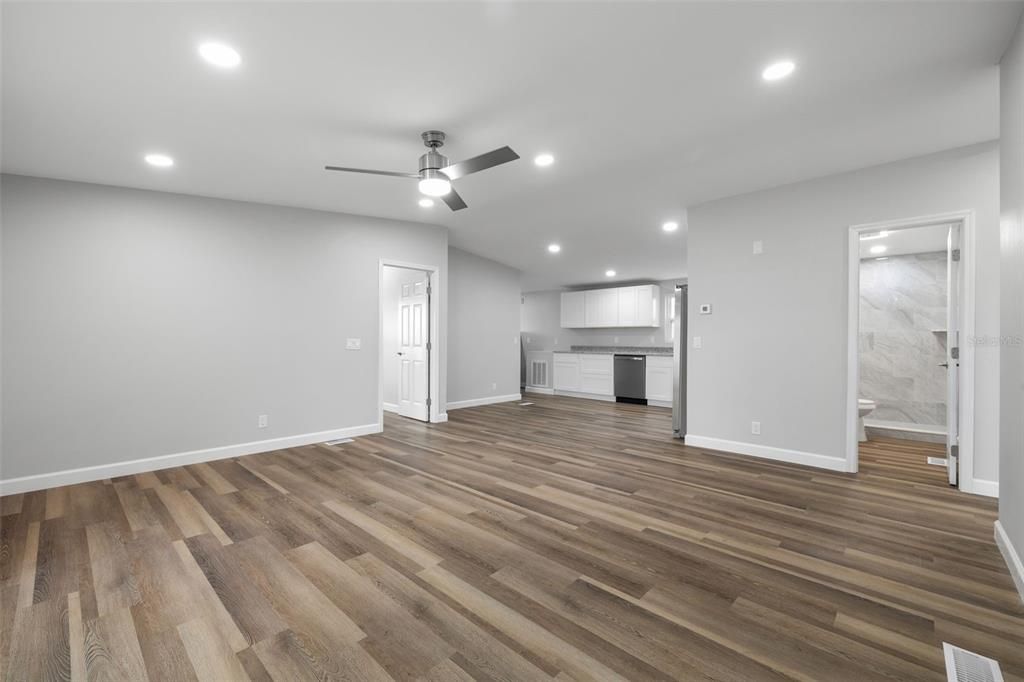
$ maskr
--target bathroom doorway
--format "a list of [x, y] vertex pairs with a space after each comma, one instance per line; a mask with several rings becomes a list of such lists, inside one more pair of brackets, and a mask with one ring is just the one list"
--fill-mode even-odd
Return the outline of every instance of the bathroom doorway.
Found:
[[921, 482], [957, 486], [971, 479], [973, 448], [973, 391], [963, 389], [973, 387], [973, 359], [964, 341], [972, 331], [972, 316], [973, 268], [969, 267], [972, 219], [969, 213], [851, 227], [850, 250], [850, 321], [848, 389], [848, 455], [855, 471], [862, 465], [876, 472]]

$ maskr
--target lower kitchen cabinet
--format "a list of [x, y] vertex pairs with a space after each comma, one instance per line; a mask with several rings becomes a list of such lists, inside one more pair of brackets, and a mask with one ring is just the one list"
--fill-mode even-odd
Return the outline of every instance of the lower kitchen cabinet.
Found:
[[646, 360], [646, 397], [648, 401], [669, 402], [673, 401], [673, 374], [674, 364], [672, 356], [648, 356]]
[[613, 356], [609, 354], [588, 354], [554, 353], [554, 368], [553, 387], [555, 391], [587, 394], [596, 396], [609, 397], [614, 396]]

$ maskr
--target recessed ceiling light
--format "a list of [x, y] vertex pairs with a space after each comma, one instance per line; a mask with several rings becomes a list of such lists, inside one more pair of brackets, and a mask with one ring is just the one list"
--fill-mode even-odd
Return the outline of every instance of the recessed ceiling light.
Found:
[[605, 273], [606, 277], [615, 277], [616, 275], [616, 271], [612, 269], [608, 269]]
[[678, 222], [672, 221], [664, 222], [662, 226], [663, 231], [668, 232], [673, 232], [677, 230], [679, 226]]
[[547, 250], [551, 253], [558, 253], [561, 251], [561, 247], [558, 243], [553, 243], [548, 245]]
[[241, 61], [241, 57], [237, 51], [229, 46], [221, 43], [211, 42], [207, 42], [199, 46], [198, 51], [201, 56], [210, 64], [223, 68], [233, 68], [239, 65]]
[[794, 61], [784, 60], [772, 64], [765, 68], [762, 73], [763, 80], [772, 81], [780, 80], [787, 77], [792, 74], [795, 69]]
[[877, 245], [870, 248], [870, 252], [873, 254], [880, 254], [886, 252], [887, 248], [885, 245]]
[[434, 200], [427, 198], [421, 198], [418, 202], [419, 206], [425, 208], [429, 208], [434, 206]]
[[174, 165], [173, 159], [168, 155], [157, 153], [146, 154], [144, 158], [147, 163], [153, 166], [160, 167], [170, 167]]
[[534, 162], [536, 166], [544, 167], [552, 165], [554, 161], [553, 155], [549, 153], [543, 153], [535, 157]]

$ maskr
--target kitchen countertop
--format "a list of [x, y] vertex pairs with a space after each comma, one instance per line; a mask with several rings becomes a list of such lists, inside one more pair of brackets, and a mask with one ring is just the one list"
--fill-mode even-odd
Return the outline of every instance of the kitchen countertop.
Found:
[[590, 354], [620, 354], [643, 355], [673, 356], [673, 348], [669, 347], [643, 347], [593, 346], [571, 346], [571, 350], [567, 351], [557, 350], [553, 353]]

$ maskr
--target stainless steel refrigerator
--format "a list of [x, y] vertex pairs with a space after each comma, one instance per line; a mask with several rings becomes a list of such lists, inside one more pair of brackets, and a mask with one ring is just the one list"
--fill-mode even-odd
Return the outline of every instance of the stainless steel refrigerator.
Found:
[[673, 404], [673, 436], [682, 439], [686, 433], [686, 356], [688, 344], [687, 339], [687, 306], [688, 290], [687, 285], [677, 285], [675, 292], [675, 316], [673, 321], [674, 341]]

